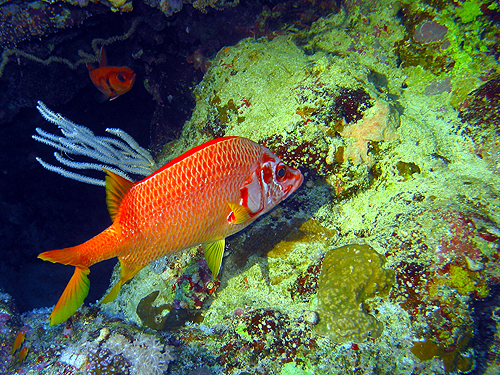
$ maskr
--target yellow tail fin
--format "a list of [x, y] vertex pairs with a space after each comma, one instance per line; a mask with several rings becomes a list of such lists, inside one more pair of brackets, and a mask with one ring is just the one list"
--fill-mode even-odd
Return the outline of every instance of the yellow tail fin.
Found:
[[59, 300], [55, 306], [50, 316], [50, 326], [65, 322], [70, 316], [74, 314], [81, 305], [88, 294], [89, 290], [89, 281], [87, 276], [90, 272], [89, 268], [84, 266], [78, 265], [79, 261], [79, 253], [76, 246], [69, 248], [44, 252], [39, 254], [38, 258], [56, 263], [75, 265], [75, 271]]
[[73, 315], [83, 303], [89, 292], [89, 280], [87, 276], [90, 272], [89, 268], [77, 266], [74, 273], [57, 303], [54, 308], [50, 316], [50, 325], [52, 326], [63, 322]]
[[80, 245], [68, 248], [49, 251], [41, 253], [38, 258], [56, 263], [60, 263], [77, 267], [74, 273], [62, 295], [56, 305], [50, 317], [52, 325], [60, 323], [69, 318], [81, 305], [88, 294], [89, 290], [89, 281], [87, 276], [90, 272], [89, 267], [98, 262], [115, 257], [120, 253], [120, 231], [117, 224], [109, 227], [101, 233]]

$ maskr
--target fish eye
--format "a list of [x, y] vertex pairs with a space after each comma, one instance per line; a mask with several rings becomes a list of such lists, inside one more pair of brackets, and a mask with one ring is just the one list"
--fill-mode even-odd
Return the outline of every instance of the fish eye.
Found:
[[119, 81], [123, 83], [127, 80], [126, 79], [125, 76], [121, 73], [120, 72], [117, 76]]
[[281, 165], [281, 167], [280, 165], [276, 171], [276, 175], [278, 179], [280, 179], [284, 177], [286, 172], [285, 166], [283, 165]]

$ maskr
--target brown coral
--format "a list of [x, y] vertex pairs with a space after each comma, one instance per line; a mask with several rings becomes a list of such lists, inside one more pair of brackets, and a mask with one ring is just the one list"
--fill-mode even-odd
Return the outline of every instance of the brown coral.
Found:
[[370, 336], [375, 337], [380, 336], [383, 330], [382, 324], [371, 315], [367, 313], [363, 307], [365, 300], [378, 294], [387, 294], [394, 280], [394, 276], [392, 271], [384, 269], [385, 257], [379, 254], [370, 246], [353, 244], [345, 246], [332, 250], [324, 257], [322, 269], [318, 282], [318, 293], [320, 322], [316, 327], [318, 332], [337, 342], [350, 341], [361, 342]]

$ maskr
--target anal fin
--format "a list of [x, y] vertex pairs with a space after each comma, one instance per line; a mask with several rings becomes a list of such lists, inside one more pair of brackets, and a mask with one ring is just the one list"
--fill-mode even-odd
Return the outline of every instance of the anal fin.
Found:
[[137, 274], [143, 267], [142, 265], [136, 265], [128, 264], [126, 259], [122, 258], [119, 258], [121, 271], [121, 275], [120, 279], [116, 284], [107, 294], [101, 302], [101, 304], [105, 304], [110, 302], [114, 300], [117, 296], [123, 284], [129, 280]]

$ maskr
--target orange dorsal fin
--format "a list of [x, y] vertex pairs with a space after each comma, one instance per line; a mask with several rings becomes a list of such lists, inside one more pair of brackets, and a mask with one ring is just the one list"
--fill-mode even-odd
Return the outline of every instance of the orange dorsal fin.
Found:
[[101, 302], [101, 304], [105, 304], [110, 302], [116, 298], [120, 290], [122, 285], [129, 280], [139, 272], [143, 267], [143, 265], [136, 265], [128, 263], [125, 257], [119, 257], [120, 264], [121, 274], [120, 280], [116, 284], [107, 294]]
[[87, 276], [91, 271], [86, 267], [75, 267], [75, 271], [64, 291], [50, 315], [50, 325], [52, 326], [63, 322], [73, 315], [83, 303], [89, 291], [89, 280]]
[[114, 221], [119, 210], [119, 208], [124, 197], [133, 185], [133, 182], [130, 181], [108, 170], [104, 169], [107, 174], [105, 179], [106, 197], [106, 201], [109, 213], [112, 221]]

